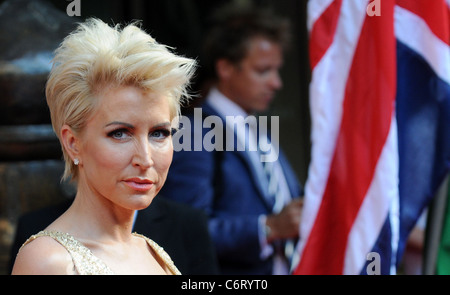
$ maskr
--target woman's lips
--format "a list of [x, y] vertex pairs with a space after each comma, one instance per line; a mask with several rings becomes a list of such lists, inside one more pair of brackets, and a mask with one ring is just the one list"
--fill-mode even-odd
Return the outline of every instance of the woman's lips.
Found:
[[153, 182], [147, 179], [137, 178], [128, 178], [130, 179], [125, 179], [124, 182], [126, 185], [134, 190], [142, 192], [146, 192], [150, 190], [153, 186]]

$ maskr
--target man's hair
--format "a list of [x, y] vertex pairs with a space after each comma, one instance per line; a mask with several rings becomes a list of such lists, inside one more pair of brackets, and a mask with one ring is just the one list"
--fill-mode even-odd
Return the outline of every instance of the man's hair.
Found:
[[215, 67], [216, 61], [223, 58], [235, 64], [237, 64], [246, 57], [249, 41], [256, 37], [262, 37], [280, 45], [285, 49], [289, 46], [290, 40], [290, 25], [289, 20], [277, 16], [270, 10], [266, 8], [226, 6], [217, 10], [211, 21], [211, 27], [205, 39], [203, 50], [203, 62], [208, 75], [216, 78]]

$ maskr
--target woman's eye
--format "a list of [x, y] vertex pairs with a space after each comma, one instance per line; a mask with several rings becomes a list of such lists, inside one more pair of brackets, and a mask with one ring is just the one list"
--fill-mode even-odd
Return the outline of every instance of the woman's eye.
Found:
[[158, 139], [164, 139], [170, 136], [171, 135], [171, 131], [170, 130], [162, 129], [161, 130], [157, 130], [153, 131], [150, 135], [150, 137]]
[[116, 130], [109, 133], [108, 136], [111, 137], [115, 139], [123, 139], [127, 137], [128, 135], [127, 131], [122, 129], [118, 129], [120, 130]]

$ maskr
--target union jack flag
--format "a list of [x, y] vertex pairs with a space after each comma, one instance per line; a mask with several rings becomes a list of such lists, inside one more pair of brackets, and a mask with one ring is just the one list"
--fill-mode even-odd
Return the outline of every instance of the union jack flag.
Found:
[[395, 274], [403, 254], [408, 236], [423, 210], [429, 203], [450, 168], [450, 5], [448, 0], [309, 0], [308, 5], [308, 19], [310, 62], [312, 70], [310, 89], [310, 103], [312, 123], [311, 138], [312, 143], [311, 160], [305, 190], [305, 200], [296, 259], [293, 265], [293, 274], [365, 274], [373, 253], [377, 253], [380, 264], [379, 274]]

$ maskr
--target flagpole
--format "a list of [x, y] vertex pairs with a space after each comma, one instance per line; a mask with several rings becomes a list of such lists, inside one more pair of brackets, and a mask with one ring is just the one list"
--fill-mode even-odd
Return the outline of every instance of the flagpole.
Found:
[[425, 234], [425, 238], [423, 254], [423, 275], [432, 275], [436, 274], [437, 259], [445, 215], [447, 203], [447, 192], [449, 180], [449, 175], [444, 180], [430, 205], [429, 210]]

